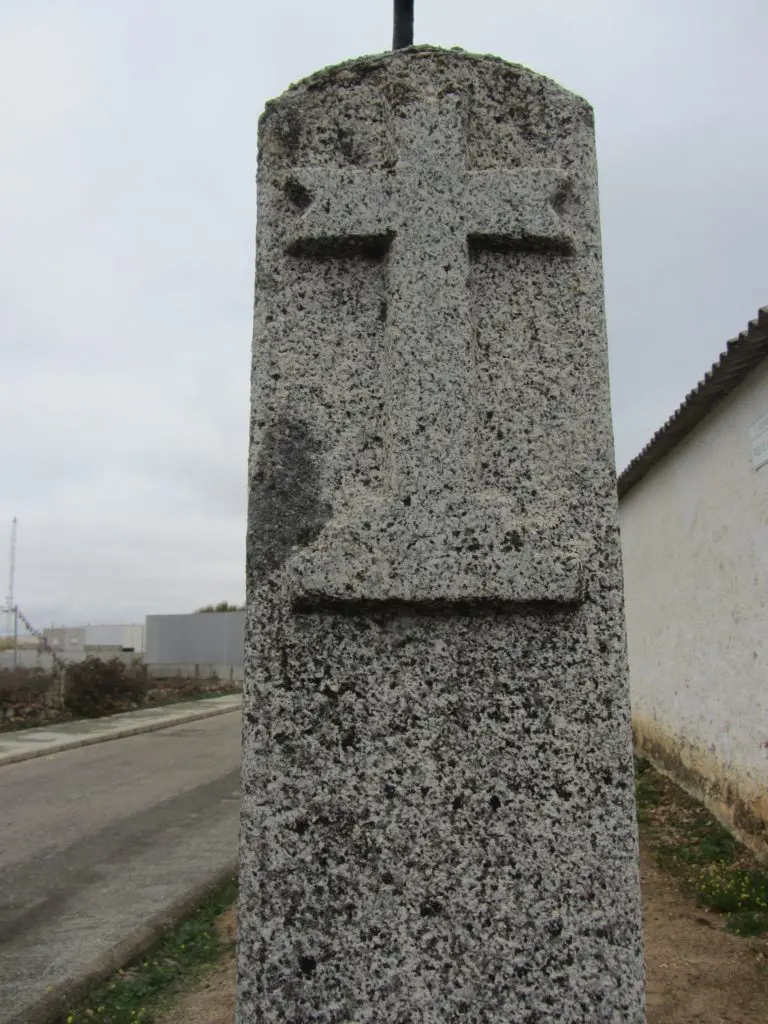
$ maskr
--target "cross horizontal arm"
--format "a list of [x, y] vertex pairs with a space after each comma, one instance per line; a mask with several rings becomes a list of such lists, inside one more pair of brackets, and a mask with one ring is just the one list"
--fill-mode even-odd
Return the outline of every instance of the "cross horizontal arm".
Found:
[[493, 170], [472, 172], [468, 177], [466, 194], [467, 230], [470, 241], [482, 244], [483, 248], [492, 248], [505, 251], [540, 249], [568, 254], [574, 250], [574, 236], [557, 211], [558, 203], [566, 193], [569, 182], [568, 176], [557, 169], [522, 168], [518, 170]]
[[320, 168], [295, 169], [283, 185], [286, 195], [301, 213], [287, 232], [287, 249], [299, 253], [336, 251], [385, 250], [393, 232], [395, 215], [393, 198], [395, 181], [394, 175], [384, 172]]

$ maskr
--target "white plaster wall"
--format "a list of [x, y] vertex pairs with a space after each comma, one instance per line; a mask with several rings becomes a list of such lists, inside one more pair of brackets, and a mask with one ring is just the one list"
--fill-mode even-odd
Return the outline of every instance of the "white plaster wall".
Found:
[[[748, 426], [768, 412], [768, 360], [709, 414], [702, 423], [620, 501], [628, 641], [634, 724], [641, 740], [667, 746], [671, 765], [679, 758], [681, 776], [702, 777], [702, 789], [719, 816], [733, 824], [734, 807], [741, 801], [768, 824], [768, 464], [756, 472], [751, 465]], [[736, 826], [745, 827], [736, 812]]]

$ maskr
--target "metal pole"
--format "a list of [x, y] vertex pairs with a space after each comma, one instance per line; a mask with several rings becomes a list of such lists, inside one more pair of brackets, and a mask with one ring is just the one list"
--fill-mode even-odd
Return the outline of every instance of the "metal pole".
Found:
[[17, 605], [13, 607], [13, 669], [17, 669], [18, 655], [18, 607]]
[[413, 45], [414, 9], [414, 0], [394, 0], [394, 7], [393, 50], [401, 49]]

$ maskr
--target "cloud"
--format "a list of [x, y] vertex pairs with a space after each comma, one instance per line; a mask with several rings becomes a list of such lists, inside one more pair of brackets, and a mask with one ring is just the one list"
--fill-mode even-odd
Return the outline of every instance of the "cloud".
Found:
[[[242, 601], [244, 581], [245, 483], [255, 220], [256, 120], [266, 100], [320, 66], [389, 47], [392, 5], [341, 0], [332, 5], [290, 0], [274, 6], [238, 0], [143, 0], [130, 4], [81, 0], [9, 0], [0, 11], [0, 463], [0, 574], [7, 568], [3, 526], [19, 516], [17, 597], [26, 614], [39, 623], [138, 619], [153, 611], [178, 611], [221, 599]], [[763, 44], [768, 26], [768, 7], [759, 0], [676, 0], [633, 4], [619, 0], [525, 0], [512, 6], [504, 0], [418, 0], [416, 40], [488, 52], [531, 66], [587, 97], [596, 109], [614, 414], [619, 466], [629, 462], [766, 298], [762, 243], [768, 219], [764, 197], [768, 152], [763, 122]]]

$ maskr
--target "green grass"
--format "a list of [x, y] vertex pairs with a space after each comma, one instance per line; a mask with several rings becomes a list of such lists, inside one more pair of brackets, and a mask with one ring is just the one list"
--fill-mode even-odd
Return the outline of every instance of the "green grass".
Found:
[[58, 1018], [54, 1024], [150, 1024], [156, 1019], [156, 1014], [167, 1005], [170, 998], [220, 956], [224, 947], [215, 925], [216, 919], [234, 903], [237, 892], [237, 879], [232, 878], [210, 894], [192, 916], [164, 937], [153, 951], [112, 976], [83, 1001]]
[[768, 932], [768, 874], [717, 820], [699, 804], [653, 768], [647, 760], [638, 760], [636, 764], [636, 794], [639, 823], [659, 866], [676, 877], [683, 891], [695, 898], [700, 905], [725, 916], [726, 927], [732, 933], [745, 936], [755, 936]]

